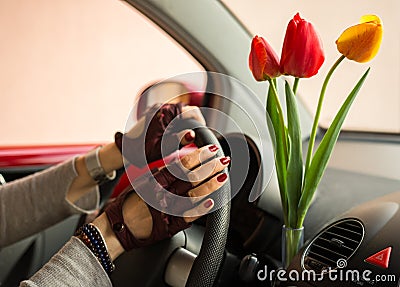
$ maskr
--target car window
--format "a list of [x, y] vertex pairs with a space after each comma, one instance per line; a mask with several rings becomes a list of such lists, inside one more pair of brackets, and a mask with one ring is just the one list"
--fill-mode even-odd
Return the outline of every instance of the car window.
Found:
[[112, 140], [116, 130], [123, 130], [131, 107], [137, 95], [147, 84], [182, 73], [204, 70], [192, 57], [167, 35], [141, 14], [121, 1], [96, 1], [41, 0], [40, 2], [32, 1], [0, 1], [0, 35], [2, 43], [0, 47], [0, 91], [1, 111], [0, 116], [1, 128], [0, 145], [12, 145], [102, 142]]
[[378, 54], [371, 62], [364, 64], [357, 64], [348, 61], [342, 64], [337, 71], [329, 84], [321, 116], [322, 127], [328, 126], [347, 95], [366, 69], [371, 66], [371, 71], [354, 104], [344, 125], [346, 130], [400, 133], [400, 87], [399, 83], [400, 73], [400, 35], [398, 31], [398, 11], [400, 11], [400, 4], [399, 0], [375, 1], [349, 1], [345, 0], [331, 1], [317, 1], [313, 0], [295, 1], [262, 1], [254, 0], [246, 1], [222, 0], [231, 9], [251, 32], [263, 36], [272, 45], [278, 54], [280, 54], [287, 23], [297, 12], [315, 25], [321, 36], [326, 54], [326, 60], [318, 75], [314, 78], [301, 80], [299, 90], [301, 99], [312, 113], [314, 113], [323, 79], [331, 65], [340, 56], [336, 49], [335, 41], [343, 30], [352, 25], [357, 24], [361, 15], [374, 13], [382, 18], [384, 32], [382, 45]]

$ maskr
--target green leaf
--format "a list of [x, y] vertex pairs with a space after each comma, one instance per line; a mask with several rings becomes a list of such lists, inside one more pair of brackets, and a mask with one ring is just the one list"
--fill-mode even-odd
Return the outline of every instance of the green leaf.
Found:
[[284, 216], [284, 221], [287, 226], [288, 223], [287, 218], [288, 206], [286, 180], [287, 176], [285, 154], [285, 150], [284, 146], [280, 141], [286, 136], [282, 132], [286, 128], [282, 127], [283, 124], [281, 118], [278, 107], [279, 103], [277, 103], [276, 99], [272, 85], [270, 85], [268, 93], [267, 102], [267, 113], [269, 116], [271, 121], [269, 121], [267, 117], [267, 122], [269, 125], [272, 124], [272, 130], [270, 126], [269, 127], [270, 132], [273, 136], [273, 144], [275, 152], [275, 164], [278, 181], [281, 200]]
[[285, 82], [285, 90], [287, 107], [289, 147], [289, 151], [287, 173], [287, 191], [289, 214], [289, 227], [295, 228], [297, 223], [297, 210], [301, 194], [302, 186], [303, 172], [302, 149], [302, 143], [300, 123], [296, 100], [292, 90], [287, 82]]
[[310, 205], [316, 189], [323, 175], [333, 150], [334, 146], [337, 141], [342, 125], [354, 100], [365, 80], [368, 74], [370, 69], [368, 68], [346, 99], [323, 138], [314, 155], [307, 173], [305, 179], [302, 194], [299, 205], [299, 211], [298, 215], [299, 217], [298, 226], [302, 225], [306, 214]]

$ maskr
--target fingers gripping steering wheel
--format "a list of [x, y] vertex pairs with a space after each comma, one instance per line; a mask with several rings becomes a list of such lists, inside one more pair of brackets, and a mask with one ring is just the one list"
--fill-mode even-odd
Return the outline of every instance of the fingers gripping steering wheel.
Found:
[[[217, 198], [214, 198], [215, 202], [219, 201], [224, 203], [221, 207], [208, 215], [206, 223], [206, 228], [200, 252], [194, 262], [186, 284], [187, 287], [196, 287], [213, 286], [215, 280], [222, 262], [228, 232], [230, 216], [230, 198], [231, 192], [230, 183], [228, 180], [217, 192]], [[217, 156], [224, 156], [222, 148], [220, 145], [218, 140], [211, 130], [204, 126], [200, 126], [199, 123], [193, 120], [185, 120], [185, 128], [190, 128], [194, 130], [196, 134], [195, 139], [195, 144], [200, 147], [210, 144], [216, 144], [219, 148]]]
[[[207, 215], [206, 223], [206, 227], [201, 247], [198, 255], [194, 261], [186, 283], [186, 287], [212, 287], [217, 277], [223, 258], [227, 236], [229, 226], [230, 214], [230, 196], [231, 190], [229, 181], [227, 181], [219, 190], [213, 193], [213, 198], [216, 206], [222, 207]], [[143, 272], [132, 272], [131, 269], [132, 264], [139, 263], [145, 257], [151, 257], [151, 254], [157, 254], [166, 252], [166, 256], [171, 255], [169, 247], [165, 246], [162, 250], [157, 249], [158, 247], [136, 251], [125, 255], [118, 259], [120, 262], [118, 267], [112, 276], [115, 286], [132, 286], [126, 281], [130, 282], [128, 278], [139, 281], [148, 279], [145, 274], [142, 278]], [[222, 148], [217, 139], [211, 130], [194, 120], [187, 119], [181, 122], [180, 129], [192, 129], [196, 132], [195, 140], [195, 144], [199, 147], [211, 144], [216, 144], [219, 148], [216, 156], [220, 157], [224, 156]], [[152, 282], [145, 281], [149, 284], [145, 286], [152, 286]], [[157, 280], [153, 282], [159, 284]], [[153, 264], [152, 266], [159, 266]], [[175, 244], [174, 242], [171, 247]]]

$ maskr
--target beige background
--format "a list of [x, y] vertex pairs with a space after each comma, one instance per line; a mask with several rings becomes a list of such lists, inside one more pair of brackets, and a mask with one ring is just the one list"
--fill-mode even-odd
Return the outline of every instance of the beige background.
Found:
[[195, 71], [202, 69], [189, 56], [166, 35], [130, 7], [118, 0], [0, 0], [0, 118], [1, 126], [0, 145], [16, 144], [69, 143], [80, 143], [112, 140], [115, 130], [123, 130], [131, 107], [138, 92], [145, 84], [181, 73]]

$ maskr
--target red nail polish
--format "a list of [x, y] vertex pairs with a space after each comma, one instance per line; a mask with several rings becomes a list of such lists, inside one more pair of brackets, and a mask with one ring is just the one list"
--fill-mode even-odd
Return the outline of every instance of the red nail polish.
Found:
[[217, 178], [217, 181], [220, 182], [224, 182], [226, 179], [227, 178], [227, 174], [225, 173], [220, 174]]
[[218, 146], [214, 145], [213, 145], [209, 147], [209, 150], [212, 152], [214, 152], [218, 150], [220, 148]]
[[225, 158], [221, 158], [220, 161], [223, 165], [228, 165], [230, 162], [231, 161], [229, 157], [223, 157]]
[[194, 138], [191, 132], [189, 132], [184, 135], [186, 136], [184, 136], [186, 141], [189, 142], [193, 141]]
[[213, 203], [211, 199], [209, 199], [204, 202], [204, 207], [207, 208], [211, 207], [211, 206]]

